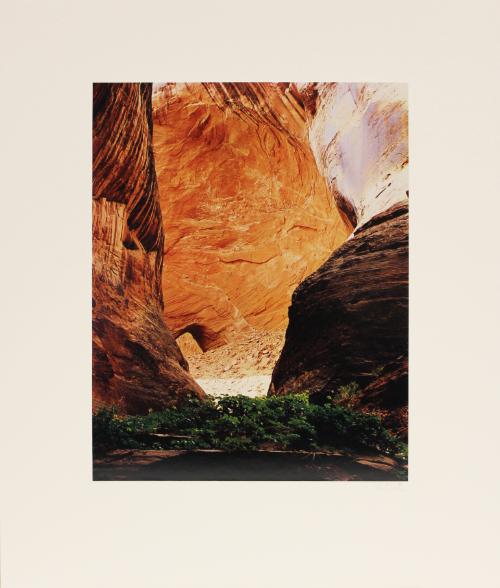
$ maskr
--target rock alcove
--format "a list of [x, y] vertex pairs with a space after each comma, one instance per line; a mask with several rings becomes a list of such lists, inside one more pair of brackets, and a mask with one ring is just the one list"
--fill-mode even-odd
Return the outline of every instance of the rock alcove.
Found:
[[154, 94], [150, 84], [96, 84], [94, 90], [94, 209], [93, 326], [94, 402], [118, 403], [124, 411], [139, 412], [173, 403], [187, 394], [205, 394], [193, 377], [201, 358], [212, 358], [223, 372], [215, 377], [241, 375], [249, 366], [236, 365], [240, 355], [251, 365], [273, 372], [269, 393], [280, 394], [306, 391], [319, 397], [340, 384], [357, 379], [372, 390], [366, 402], [387, 402], [383, 378], [391, 383], [391, 401], [404, 411], [407, 384], [408, 240], [407, 115], [406, 86], [398, 84], [292, 83], [156, 84]]

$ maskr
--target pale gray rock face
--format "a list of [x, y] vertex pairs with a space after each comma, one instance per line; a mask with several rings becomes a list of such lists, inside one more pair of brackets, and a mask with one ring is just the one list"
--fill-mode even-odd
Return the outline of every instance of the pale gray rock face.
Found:
[[326, 179], [332, 195], [340, 209], [344, 211], [355, 226], [360, 226], [376, 215], [397, 203], [406, 201], [408, 197], [408, 109], [406, 84], [334, 83], [317, 84], [297, 84], [297, 88], [305, 103], [309, 127], [309, 141], [319, 169]]

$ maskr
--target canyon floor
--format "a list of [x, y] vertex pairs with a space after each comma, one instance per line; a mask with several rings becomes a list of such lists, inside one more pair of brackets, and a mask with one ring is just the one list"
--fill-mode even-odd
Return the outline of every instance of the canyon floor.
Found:
[[161, 481], [170, 480], [225, 481], [407, 481], [407, 467], [395, 460], [384, 455], [373, 454], [352, 454], [346, 451], [326, 452], [258, 451], [249, 453], [231, 454], [215, 450], [180, 451], [174, 450], [116, 450], [94, 461], [93, 476], [94, 481], [126, 480]]
[[267, 331], [252, 329], [235, 341], [230, 342], [223, 346], [203, 352], [189, 334], [185, 334], [177, 340], [190, 367], [190, 372], [206, 393], [212, 396], [234, 395], [241, 394], [253, 397], [266, 395], [270, 384], [272, 371], [282, 349], [284, 337], [284, 331]]

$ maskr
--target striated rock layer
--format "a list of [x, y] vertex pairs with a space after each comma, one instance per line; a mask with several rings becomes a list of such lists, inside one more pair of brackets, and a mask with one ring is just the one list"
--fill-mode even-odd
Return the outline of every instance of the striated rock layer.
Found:
[[407, 350], [408, 250], [407, 230], [408, 226], [408, 212], [406, 204], [396, 204], [387, 211], [376, 216], [335, 252], [325, 264], [298, 287], [293, 296], [285, 345], [273, 374], [274, 392], [282, 394], [307, 390], [312, 393], [331, 393], [341, 385], [356, 381], [367, 384], [377, 375], [380, 369], [404, 356]]
[[307, 114], [311, 145], [320, 169], [326, 178], [334, 200], [357, 228], [349, 240], [297, 288], [293, 295], [284, 347], [273, 372], [269, 394], [283, 394], [307, 391], [318, 399], [337, 391], [339, 386], [356, 381], [363, 389], [360, 404], [369, 408], [389, 408], [390, 420], [387, 424], [404, 436], [407, 429], [408, 343], [408, 258], [407, 109], [404, 86], [389, 84], [306, 84], [297, 86]]
[[351, 232], [351, 225], [339, 211], [318, 168], [309, 141], [305, 109], [296, 89], [288, 84], [261, 83], [211, 84], [164, 84], [154, 96], [154, 146], [165, 234], [163, 288], [166, 320], [175, 337], [189, 331], [204, 351], [235, 340], [252, 329], [283, 330], [287, 323], [287, 311], [293, 290], [308, 275], [318, 268]]
[[93, 104], [93, 394], [94, 408], [103, 404], [113, 404], [130, 413], [139, 413], [171, 404], [187, 394], [203, 396], [203, 392], [189, 374], [187, 364], [163, 319], [162, 289], [163, 231], [151, 141], [152, 133], [151, 84], [94, 84]]

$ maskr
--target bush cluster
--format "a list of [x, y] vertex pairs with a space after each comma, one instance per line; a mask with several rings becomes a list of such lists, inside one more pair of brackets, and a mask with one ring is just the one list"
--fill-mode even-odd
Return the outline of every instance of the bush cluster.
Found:
[[296, 395], [255, 398], [239, 395], [206, 400], [189, 399], [180, 406], [142, 416], [120, 416], [115, 409], [102, 409], [93, 416], [93, 442], [96, 453], [117, 448], [184, 449], [221, 449], [227, 451], [250, 451], [263, 448], [286, 450], [310, 450], [344, 448], [359, 449], [371, 449], [393, 455], [403, 455], [406, 447], [384, 428], [379, 417], [354, 411], [349, 408], [330, 403], [322, 405], [310, 403], [307, 394]]

